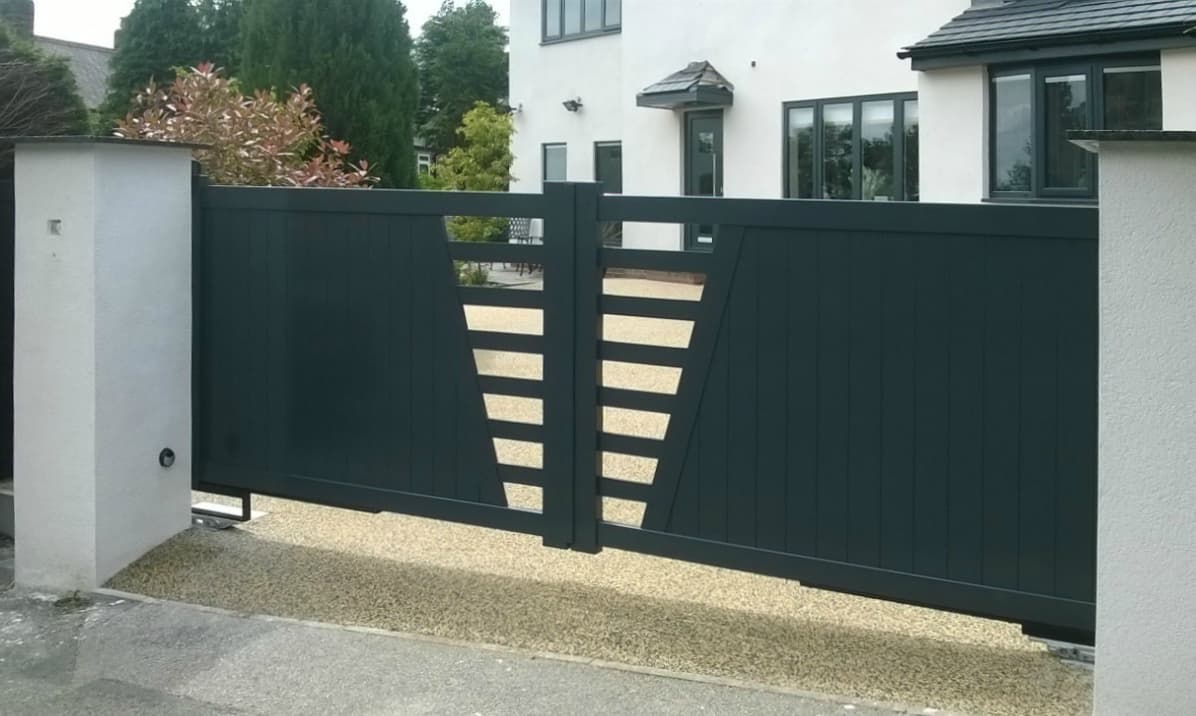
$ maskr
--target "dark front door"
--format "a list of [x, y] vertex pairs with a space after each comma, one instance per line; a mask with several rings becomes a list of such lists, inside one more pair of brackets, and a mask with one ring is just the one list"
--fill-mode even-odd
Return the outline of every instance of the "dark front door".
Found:
[[[684, 191], [687, 196], [719, 197], [723, 195], [723, 112], [697, 112], [686, 115], [685, 162], [685, 174]], [[685, 246], [686, 250], [710, 250], [714, 243], [715, 226], [703, 224], [686, 226]]]

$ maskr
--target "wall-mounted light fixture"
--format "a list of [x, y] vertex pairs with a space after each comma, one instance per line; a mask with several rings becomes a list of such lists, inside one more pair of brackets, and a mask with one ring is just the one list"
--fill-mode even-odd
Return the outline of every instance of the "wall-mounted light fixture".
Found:
[[576, 113], [584, 106], [580, 97], [575, 97], [577, 98], [566, 100], [563, 104], [564, 108], [569, 112]]

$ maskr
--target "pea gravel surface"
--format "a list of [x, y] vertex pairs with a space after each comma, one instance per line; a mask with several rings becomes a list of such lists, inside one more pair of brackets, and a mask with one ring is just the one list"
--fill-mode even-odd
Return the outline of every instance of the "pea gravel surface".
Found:
[[[794, 582], [613, 550], [594, 556], [548, 549], [535, 537], [392, 514], [375, 515], [259, 497], [253, 506], [268, 515], [245, 526], [222, 531], [193, 528], [150, 553], [109, 582], [116, 589], [240, 611], [439, 636], [747, 681], [857, 699], [968, 714], [1002, 716], [1077, 716], [1091, 713], [1092, 672], [1057, 660], [1013, 625], [801, 587]], [[607, 339], [669, 346], [687, 346], [691, 323], [608, 316], [604, 330]], [[681, 371], [611, 363], [603, 370], [606, 385], [669, 393], [676, 390]], [[541, 333], [541, 312], [468, 306], [470, 328], [523, 333]], [[606, 293], [697, 300], [702, 287], [634, 279], [607, 279]], [[609, 432], [663, 438], [667, 415], [607, 409], [605, 419]], [[540, 378], [542, 367], [537, 357], [478, 352], [480, 373]], [[487, 395], [487, 406], [493, 418], [533, 423], [543, 420], [540, 401]], [[606, 454], [606, 475], [650, 483], [654, 461]], [[496, 440], [501, 462], [540, 467], [539, 445]], [[607, 520], [638, 525], [643, 505], [606, 499], [603, 509]], [[511, 504], [538, 510], [541, 496], [535, 488], [507, 486]]]

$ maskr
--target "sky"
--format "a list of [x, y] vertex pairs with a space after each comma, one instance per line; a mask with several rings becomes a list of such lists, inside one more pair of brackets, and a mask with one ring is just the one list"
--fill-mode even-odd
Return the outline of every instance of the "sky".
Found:
[[[120, 19], [129, 13], [135, 0], [37, 0], [35, 33], [39, 35], [88, 44], [111, 47], [115, 30], [119, 27]], [[414, 35], [428, 18], [439, 8], [442, 0], [403, 0], [408, 12], [408, 21]], [[490, 4], [498, 10], [502, 24], [507, 24], [509, 0], [491, 0]]]

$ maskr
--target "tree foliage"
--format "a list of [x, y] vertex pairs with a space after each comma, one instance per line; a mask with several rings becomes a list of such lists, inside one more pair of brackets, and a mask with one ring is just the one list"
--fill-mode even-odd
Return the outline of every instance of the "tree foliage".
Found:
[[177, 68], [195, 66], [209, 61], [235, 75], [240, 46], [239, 32], [244, 0], [137, 0], [130, 14], [122, 20], [109, 83], [109, 93], [101, 114], [110, 118], [122, 117], [130, 107], [131, 98], [153, 81], [164, 82], [174, 77]]
[[246, 87], [260, 89], [285, 89], [304, 84], [311, 86], [331, 133], [351, 141], [357, 150], [369, 157], [384, 186], [413, 187], [416, 177], [413, 144], [415, 111], [418, 101], [418, 86], [412, 54], [412, 44], [403, 5], [396, 0], [255, 0], [248, 5], [242, 29], [244, 38], [240, 78]]
[[[426, 183], [430, 188], [453, 191], [505, 191], [509, 189], [513, 156], [510, 149], [513, 125], [510, 115], [499, 111], [489, 104], [478, 102], [464, 117], [462, 125], [458, 130], [459, 144], [437, 160]], [[449, 229], [455, 239], [462, 241], [486, 241], [501, 236], [506, 223], [504, 219], [456, 217], [449, 222]]]
[[421, 91], [420, 106], [417, 118], [418, 134], [434, 149], [445, 151], [456, 145], [458, 140], [456, 132], [466, 114], [478, 101], [498, 105], [506, 101], [508, 89], [509, 62], [506, 50], [507, 30], [497, 24], [497, 13], [484, 0], [467, 0], [459, 8], [453, 0], [445, 0], [437, 14], [424, 24], [422, 34], [416, 44], [416, 59], [419, 69]]
[[281, 101], [263, 90], [250, 97], [243, 96], [236, 81], [225, 79], [213, 65], [205, 65], [180, 73], [172, 85], [163, 89], [152, 85], [135, 97], [135, 111], [118, 123], [117, 137], [193, 143], [209, 146], [195, 152], [206, 174], [217, 183], [252, 185], [367, 187], [375, 183], [366, 162], [351, 166], [346, 159], [351, 149], [347, 143], [327, 138], [310, 90], [305, 85]]
[[[89, 134], [90, 114], [79, 94], [73, 74], [65, 60], [45, 55], [0, 24], [0, 136], [8, 137], [31, 136], [77, 135]], [[5, 145], [0, 150], [0, 167], [6, 169], [11, 166], [11, 145]]]

